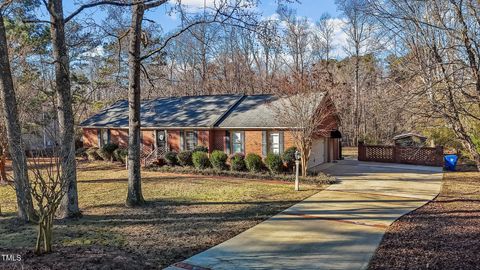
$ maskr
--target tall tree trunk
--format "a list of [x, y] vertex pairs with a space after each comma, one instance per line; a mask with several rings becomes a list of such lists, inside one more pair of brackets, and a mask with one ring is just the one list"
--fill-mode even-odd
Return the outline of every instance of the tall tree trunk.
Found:
[[4, 23], [2, 15], [0, 11], [0, 89], [2, 102], [5, 118], [9, 149], [11, 155], [12, 161], [15, 188], [16, 192], [18, 208], [18, 217], [23, 220], [30, 221], [36, 219], [30, 190], [30, 185], [28, 177], [27, 161], [22, 140], [21, 128], [18, 120], [17, 103], [15, 95], [8, 54], [8, 48]]
[[61, 166], [65, 183], [64, 188], [65, 195], [59, 208], [59, 215], [63, 218], [68, 218], [81, 216], [78, 204], [78, 197], [76, 173], [74, 126], [74, 118], [73, 114], [68, 51], [65, 39], [65, 24], [63, 12], [62, 0], [49, 0], [49, 8], [51, 15], [51, 28], [50, 28], [52, 43], [53, 55], [55, 63], [55, 74], [57, 101], [57, 112], [59, 124], [60, 138], [60, 152]]
[[359, 118], [359, 90], [360, 92], [359, 85], [359, 50], [358, 45], [356, 45], [355, 66], [354, 96], [354, 139], [353, 137], [354, 142], [354, 146], [358, 146], [359, 134], [359, 127], [360, 123]]
[[132, 7], [132, 17], [130, 30], [129, 59], [128, 57], [129, 69], [129, 86], [128, 90], [129, 108], [128, 162], [128, 189], [126, 205], [131, 207], [136, 206], [144, 205], [144, 199], [142, 193], [140, 163], [140, 129], [141, 125], [140, 116], [140, 100], [141, 86], [140, 88], [141, 66], [140, 51], [142, 28], [142, 23], [144, 12], [144, 4], [137, 4]]

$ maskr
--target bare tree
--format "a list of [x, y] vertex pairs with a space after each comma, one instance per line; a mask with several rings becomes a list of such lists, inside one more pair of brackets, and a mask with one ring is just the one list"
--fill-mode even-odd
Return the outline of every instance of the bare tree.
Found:
[[332, 18], [330, 14], [324, 12], [316, 24], [316, 36], [315, 34], [316, 40], [317, 50], [320, 55], [320, 59], [330, 60], [332, 56], [332, 51], [334, 50], [335, 46], [333, 43], [335, 36], [335, 26]]
[[57, 95], [57, 111], [60, 135], [60, 160], [62, 164], [62, 169], [66, 173], [63, 178], [67, 182], [64, 186], [66, 194], [64, 197], [59, 211], [62, 217], [73, 217], [82, 216], [78, 204], [78, 196], [76, 175], [74, 113], [73, 115], [70, 70], [70, 65], [69, 52], [65, 32], [67, 23], [71, 21], [84, 10], [102, 5], [127, 6], [133, 5], [130, 1], [93, 1], [80, 6], [68, 16], [64, 17], [63, 5], [62, 0], [49, 0], [43, 2], [50, 16], [50, 22], [40, 21], [32, 21], [35, 22], [48, 23], [50, 27], [51, 40], [52, 44], [52, 51], [55, 69], [55, 91]]
[[411, 76], [411, 81], [415, 82], [405, 94], [416, 113], [434, 121], [440, 118], [451, 129], [467, 150], [480, 170], [480, 71], [480, 43], [479, 37], [480, 25], [479, 2], [472, 0], [461, 0], [439, 1], [435, 0], [423, 1], [389, 0], [381, 1], [369, 1], [370, 13], [382, 22], [385, 32], [390, 34], [404, 46], [405, 67]]
[[[311, 29], [307, 18], [297, 17], [295, 12], [287, 8], [283, 8], [279, 9], [282, 19], [286, 25], [284, 31], [284, 38], [285, 46], [290, 58], [285, 61], [288, 66], [293, 66], [292, 71], [295, 74], [300, 74], [302, 77], [307, 71], [307, 69], [311, 63], [311, 56], [310, 52], [311, 48], [310, 43], [311, 43], [312, 35]], [[290, 65], [290, 61], [293, 63]]]
[[180, 2], [178, 7], [186, 22], [180, 29], [163, 40], [160, 45], [142, 55], [141, 44], [142, 46], [142, 24], [146, 10], [158, 7], [166, 3], [166, 0], [148, 1], [136, 0], [132, 8], [132, 15], [129, 36], [129, 57], [128, 61], [129, 69], [129, 85], [128, 89], [129, 111], [129, 133], [128, 156], [128, 187], [126, 203], [127, 206], [138, 206], [144, 204], [141, 186], [140, 157], [140, 131], [141, 127], [140, 114], [141, 109], [140, 105], [141, 89], [142, 62], [163, 51], [169, 42], [198, 25], [217, 23], [223, 24], [228, 23], [242, 27], [254, 27], [257, 25], [251, 22], [252, 14], [243, 11], [254, 5], [257, 1], [233, 0], [224, 0], [214, 1], [213, 6], [208, 8], [209, 12], [200, 18], [195, 17], [189, 21]]
[[33, 176], [32, 182], [31, 193], [36, 203], [36, 212], [39, 218], [38, 223], [37, 239], [35, 246], [35, 254], [49, 253], [52, 251], [53, 233], [53, 224], [56, 212], [66, 191], [62, 186], [69, 183], [62, 178], [69, 173], [67, 173], [61, 169], [61, 164], [58, 157], [55, 153], [52, 157], [44, 158], [37, 156], [32, 158], [32, 163], [30, 167]]
[[353, 143], [355, 146], [358, 142], [360, 131], [361, 105], [361, 99], [362, 91], [361, 78], [360, 57], [368, 53], [374, 31], [373, 24], [370, 17], [363, 12], [366, 4], [366, 0], [337, 0], [336, 2], [339, 9], [343, 14], [345, 20], [346, 26], [344, 30], [348, 37], [348, 46], [345, 46], [345, 51], [353, 58], [355, 62], [353, 75], [354, 79], [353, 90], [353, 105], [352, 124], [354, 128], [353, 137]]
[[287, 79], [281, 82], [280, 91], [286, 95], [279, 97], [278, 101], [271, 106], [283, 125], [287, 127], [291, 127], [289, 131], [294, 139], [295, 145], [301, 154], [301, 160], [302, 176], [307, 176], [307, 167], [311, 152], [313, 141], [319, 137], [327, 135], [330, 131], [336, 127], [335, 114], [334, 106], [326, 90], [310, 72], [307, 77], [299, 75]]
[[6, 130], [8, 139], [9, 151], [12, 158], [14, 181], [17, 198], [18, 210], [18, 217], [26, 221], [30, 221], [35, 220], [35, 215], [32, 200], [29, 191], [30, 186], [29, 182], [26, 157], [22, 140], [22, 135], [18, 117], [17, 104], [11, 71], [8, 50], [3, 14], [4, 10], [11, 1], [6, 1], [0, 5], [0, 91], [3, 111], [5, 116]]

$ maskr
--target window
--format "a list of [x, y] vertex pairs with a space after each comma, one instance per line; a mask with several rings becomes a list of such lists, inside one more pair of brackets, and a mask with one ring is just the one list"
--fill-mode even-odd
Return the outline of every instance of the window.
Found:
[[186, 131], [185, 134], [185, 149], [189, 151], [193, 151], [197, 145], [197, 133], [194, 131]]
[[232, 153], [243, 153], [244, 151], [244, 136], [243, 132], [232, 132]]
[[270, 152], [276, 154], [280, 154], [280, 134], [278, 133], [270, 133]]

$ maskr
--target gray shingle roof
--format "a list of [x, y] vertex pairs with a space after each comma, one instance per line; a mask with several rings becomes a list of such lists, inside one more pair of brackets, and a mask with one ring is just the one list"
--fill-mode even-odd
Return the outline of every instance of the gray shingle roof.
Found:
[[[278, 112], [274, 108], [285, 105], [278, 96], [270, 95], [249, 95], [245, 96], [237, 95], [213, 95], [209, 96], [195, 96], [168, 98], [161, 98], [148, 101], [143, 101], [141, 107], [141, 115], [142, 127], [150, 128], [184, 128], [207, 127], [234, 128], [287, 128], [279, 120], [276, 116]], [[81, 123], [80, 126], [85, 127], [119, 127], [124, 128], [128, 127], [128, 101], [119, 101], [111, 106]]]
[[[213, 96], [193, 96], [185, 97], [163, 98], [145, 101], [142, 101], [141, 108], [141, 115], [142, 127], [210, 127], [214, 125], [220, 117], [224, 115], [230, 108], [240, 100], [242, 96], [238, 95], [215, 95]], [[84, 121], [79, 125], [83, 127], [128, 127], [128, 102], [124, 100], [116, 103]]]
[[271, 95], [254, 95], [250, 96], [245, 96], [243, 100], [234, 107], [230, 111], [218, 125], [218, 127], [229, 128], [235, 128], [239, 127], [244, 128], [267, 127], [283, 127], [278, 118], [273, 107], [281, 105], [278, 97]]

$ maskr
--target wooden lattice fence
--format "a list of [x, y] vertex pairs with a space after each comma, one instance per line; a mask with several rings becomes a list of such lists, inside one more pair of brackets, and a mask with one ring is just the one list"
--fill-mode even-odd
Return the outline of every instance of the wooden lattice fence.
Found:
[[443, 166], [443, 147], [440, 146], [436, 147], [409, 147], [378, 145], [371, 145], [359, 144], [358, 149], [358, 160], [363, 161], [388, 162], [393, 163], [398, 163], [433, 166]]

